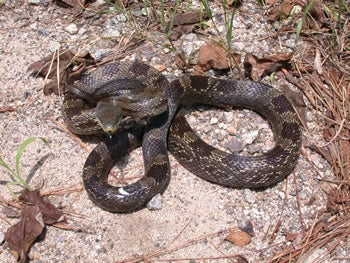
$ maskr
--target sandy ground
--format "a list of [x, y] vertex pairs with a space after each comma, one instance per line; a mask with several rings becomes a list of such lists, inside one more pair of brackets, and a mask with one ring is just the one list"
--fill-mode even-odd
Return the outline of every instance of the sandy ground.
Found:
[[[330, 176], [327, 164], [315, 154], [306, 151], [307, 155], [316, 163], [317, 170], [302, 156], [293, 174], [285, 181], [264, 191], [236, 190], [212, 184], [198, 178], [183, 168], [171, 156], [172, 168], [172, 181], [163, 196], [163, 208], [157, 212], [146, 209], [130, 214], [114, 214], [101, 210], [90, 201], [82, 187], [82, 168], [86, 158], [97, 142], [85, 139], [86, 150], [57, 123], [62, 123], [60, 110], [61, 98], [53, 95], [45, 97], [42, 92], [44, 80], [31, 77], [27, 72], [28, 65], [49, 54], [50, 41], [59, 39], [63, 41], [71, 39], [70, 35], [62, 29], [72, 21], [72, 16], [65, 14], [65, 10], [51, 4], [47, 7], [24, 4], [8, 8], [0, 7], [0, 74], [1, 78], [0, 107], [15, 107], [14, 111], [0, 112], [0, 156], [13, 166], [18, 146], [28, 137], [39, 136], [46, 138], [50, 144], [50, 148], [46, 147], [39, 141], [32, 144], [25, 151], [21, 164], [22, 175], [31, 177], [30, 185], [34, 188], [40, 188], [45, 192], [73, 188], [71, 192], [50, 196], [52, 203], [63, 207], [71, 224], [82, 229], [82, 232], [66, 231], [52, 227], [48, 227], [45, 238], [31, 247], [30, 258], [35, 262], [114, 262], [140, 255], [147, 255], [155, 251], [178, 246], [184, 248], [171, 252], [166, 252], [160, 258], [148, 257], [156, 262], [161, 259], [165, 261], [182, 258], [184, 262], [204, 262], [199, 259], [215, 257], [207, 262], [235, 262], [228, 259], [224, 259], [225, 255], [242, 254], [251, 262], [264, 262], [273, 255], [274, 245], [285, 242], [285, 235], [289, 233], [297, 233], [313, 220], [314, 213], [324, 204], [325, 195], [322, 190], [323, 185], [317, 181], [317, 176]], [[226, 235], [219, 232], [242, 225], [246, 220], [250, 220], [254, 226], [255, 236], [250, 244], [241, 248], [223, 240]], [[140, 150], [131, 154], [125, 174], [140, 175], [143, 171], [141, 154]], [[5, 170], [0, 171], [0, 191], [3, 198], [11, 199], [4, 182], [9, 178]], [[1, 262], [15, 262], [4, 246], [0, 246]], [[273, 244], [267, 244], [278, 221], [282, 223]], [[0, 233], [4, 234], [10, 224], [0, 219]], [[200, 123], [201, 126], [211, 125], [209, 121]], [[249, 121], [255, 120], [255, 116], [251, 114]], [[9, 219], [14, 224], [18, 219]], [[296, 205], [300, 197], [300, 208]], [[307, 203], [314, 198], [312, 204]], [[80, 19], [78, 24], [85, 21]]]

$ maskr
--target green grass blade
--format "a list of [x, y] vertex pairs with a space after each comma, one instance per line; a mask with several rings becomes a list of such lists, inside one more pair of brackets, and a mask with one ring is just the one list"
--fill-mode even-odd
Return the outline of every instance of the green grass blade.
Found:
[[15, 176], [15, 171], [10, 168], [5, 161], [1, 158], [0, 159], [0, 165], [4, 167], [6, 169], [14, 176]]
[[44, 144], [48, 146], [49, 145], [48, 141], [44, 138], [40, 137], [31, 137], [27, 139], [20, 145], [20, 146], [17, 152], [16, 159], [16, 177], [22, 181], [23, 181], [20, 177], [19, 167], [20, 163], [20, 160], [27, 145], [33, 142], [38, 139], [42, 141]]
[[212, 12], [210, 8], [207, 0], [201, 0], [200, 3], [201, 1], [201, 5], [203, 5], [204, 9], [206, 12], [208, 17], [211, 18], [213, 17]]
[[230, 24], [226, 25], [227, 30], [226, 33], [226, 38], [227, 44], [229, 51], [231, 50], [232, 34], [233, 26], [234, 12], [232, 11], [229, 23]]
[[301, 22], [300, 20], [297, 26], [296, 33], [296, 41], [298, 41], [300, 36], [301, 31], [303, 24], [304, 21], [309, 12], [313, 5], [314, 1], [315, 0], [311, 0], [307, 5], [303, 13], [303, 18], [302, 16]]
[[160, 5], [161, 11], [161, 23], [163, 31], [164, 34], [166, 30], [165, 12], [164, 7], [164, 0], [161, 0], [161, 7]]
[[171, 33], [173, 28], [174, 20], [176, 16], [180, 3], [180, 0], [176, 0], [175, 5], [175, 9], [174, 7], [173, 13], [171, 18], [170, 23], [167, 34], [167, 37], [169, 37]]

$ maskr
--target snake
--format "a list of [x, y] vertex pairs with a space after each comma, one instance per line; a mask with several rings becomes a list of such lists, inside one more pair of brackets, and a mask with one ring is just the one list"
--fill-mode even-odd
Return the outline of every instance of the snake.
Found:
[[[223, 79], [197, 75], [184, 75], [170, 82], [162, 73], [144, 62], [136, 61], [116, 61], [101, 66], [86, 75], [69, 87], [69, 92], [65, 97], [62, 108], [63, 117], [69, 129], [73, 132], [80, 135], [107, 133], [106, 139], [98, 143], [86, 159], [83, 170], [83, 183], [89, 197], [96, 205], [105, 210], [117, 213], [127, 213], [141, 209], [157, 194], [165, 191], [170, 182], [171, 172], [168, 151], [175, 157], [180, 164], [194, 174], [210, 182], [232, 188], [239, 188], [259, 189], [274, 185], [284, 180], [293, 170], [298, 160], [301, 149], [301, 130], [298, 116], [293, 106], [281, 91], [267, 84], [250, 80]], [[203, 141], [191, 128], [181, 110], [186, 105], [193, 105], [198, 103], [220, 108], [240, 108], [253, 110], [264, 117], [269, 123], [274, 134], [275, 146], [264, 154], [250, 156], [244, 156], [219, 150]], [[144, 176], [137, 181], [123, 186], [115, 186], [108, 183], [108, 174], [117, 161], [136, 148], [142, 146], [144, 166]]]

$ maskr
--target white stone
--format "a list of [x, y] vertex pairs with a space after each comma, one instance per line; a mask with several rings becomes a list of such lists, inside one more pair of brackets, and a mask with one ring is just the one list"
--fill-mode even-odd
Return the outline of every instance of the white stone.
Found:
[[153, 197], [147, 204], [147, 208], [150, 210], [161, 210], [163, 206], [163, 204], [162, 197], [160, 193], [159, 193]]
[[210, 124], [213, 125], [218, 123], [218, 118], [214, 117], [212, 117], [210, 121]]
[[68, 33], [72, 35], [77, 34], [79, 30], [77, 26], [78, 25], [76, 25], [73, 23], [72, 23], [68, 25], [65, 29]]
[[242, 138], [245, 144], [251, 144], [257, 139], [259, 132], [258, 130], [254, 130], [254, 131], [249, 132], [242, 135]]

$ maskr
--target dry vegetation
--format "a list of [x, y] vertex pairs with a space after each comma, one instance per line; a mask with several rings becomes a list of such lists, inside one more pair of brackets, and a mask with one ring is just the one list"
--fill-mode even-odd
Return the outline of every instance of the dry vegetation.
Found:
[[[316, 249], [323, 248], [331, 256], [340, 248], [346, 248], [350, 241], [350, 25], [349, 8], [344, 1], [339, 0], [335, 1], [283, 1], [267, 0], [262, 2], [262, 8], [266, 8], [269, 20], [279, 19], [282, 14], [287, 15], [297, 2], [306, 10], [301, 18], [302, 25], [299, 29], [293, 28], [306, 45], [302, 48], [298, 48], [289, 62], [293, 65], [291, 71], [283, 70], [286, 78], [301, 90], [309, 102], [308, 107], [317, 112], [319, 130], [323, 132], [324, 144], [311, 143], [308, 147], [322, 155], [330, 163], [336, 179], [328, 182], [334, 187], [328, 194], [328, 205], [316, 213], [314, 223], [302, 232], [290, 236], [291, 245], [287, 248], [281, 246], [281, 249], [269, 262], [301, 262]], [[173, 17], [162, 12], [162, 16], [158, 18], [166, 32], [170, 45], [172, 40], [170, 34], [175, 32], [165, 25], [166, 16]], [[172, 252], [172, 247], [167, 250], [159, 251], [149, 255], [148, 259]], [[119, 0], [113, 5], [122, 12], [127, 11], [127, 7]], [[138, 39], [127, 39], [126, 47], [131, 47], [134, 40], [137, 44]], [[163, 10], [171, 14], [172, 6], [168, 6]], [[195, 239], [189, 241], [185, 246], [199, 241]], [[173, 19], [170, 28], [178, 22]], [[130, 263], [141, 258], [131, 258]], [[309, 130], [305, 124], [304, 128], [307, 134]], [[70, 64], [74, 55], [68, 59]], [[80, 9], [81, 5], [74, 7]], [[233, 259], [238, 255], [232, 255]], [[62, 3], [66, 1], [56, 1]], [[155, 1], [151, 3], [157, 5]], [[224, 42], [222, 46], [227, 46]]]

